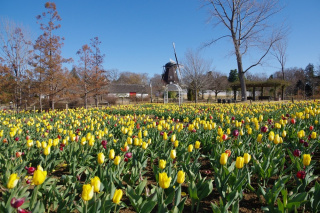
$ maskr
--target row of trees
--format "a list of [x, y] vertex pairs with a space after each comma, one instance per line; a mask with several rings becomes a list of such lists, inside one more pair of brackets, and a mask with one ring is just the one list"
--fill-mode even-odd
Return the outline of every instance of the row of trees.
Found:
[[13, 101], [17, 109], [21, 108], [25, 105], [35, 103], [35, 98], [38, 98], [38, 105], [42, 111], [44, 99], [53, 110], [57, 101], [62, 100], [68, 100], [82, 97], [85, 101], [86, 108], [89, 95], [94, 97], [96, 106], [98, 103], [98, 97], [101, 93], [102, 88], [109, 82], [107, 73], [102, 66], [105, 55], [101, 53], [100, 49], [101, 41], [96, 37], [91, 40], [89, 45], [85, 44], [76, 52], [79, 57], [79, 65], [74, 67], [70, 72], [63, 64], [73, 62], [73, 59], [62, 57], [61, 50], [63, 46], [64, 38], [57, 35], [56, 31], [61, 27], [60, 23], [61, 19], [54, 2], [46, 2], [45, 7], [46, 11], [36, 17], [42, 33], [35, 41], [31, 41], [30, 34], [24, 27], [9, 20], [2, 20], [0, 36], [0, 68], [1, 88], [0, 97], [3, 102]]

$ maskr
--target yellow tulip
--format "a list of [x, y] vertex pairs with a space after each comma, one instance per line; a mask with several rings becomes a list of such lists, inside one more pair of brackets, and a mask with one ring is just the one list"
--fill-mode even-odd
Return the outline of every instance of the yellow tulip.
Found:
[[165, 131], [163, 134], [163, 140], [167, 140], [168, 138], [167, 133]]
[[91, 137], [89, 141], [88, 139], [88, 145], [92, 147], [94, 145], [94, 141], [95, 143], [94, 137]]
[[103, 153], [99, 153], [97, 157], [98, 158], [98, 162], [99, 164], [103, 164], [105, 159], [105, 157]]
[[175, 159], [176, 157], [176, 150], [171, 150], [170, 155], [171, 159]]
[[188, 147], [188, 152], [192, 152], [193, 150], [193, 145], [191, 143]]
[[220, 159], [220, 163], [221, 165], [225, 165], [227, 162], [228, 158], [228, 154], [226, 153], [222, 153]]
[[87, 138], [83, 137], [81, 139], [81, 145], [85, 145], [86, 143], [86, 139]]
[[199, 149], [201, 144], [200, 141], [196, 141], [195, 144], [194, 148], [197, 149]]
[[171, 142], [175, 142], [176, 140], [176, 136], [177, 135], [173, 134], [170, 140]]
[[177, 183], [182, 184], [185, 180], [185, 172], [184, 172], [181, 170], [180, 170], [177, 175]]
[[114, 164], [116, 165], [120, 165], [119, 164], [121, 160], [121, 157], [120, 156], [116, 156], [114, 160]]
[[287, 134], [285, 130], [283, 130], [282, 135], [283, 138], [286, 137], [286, 133]]
[[262, 142], [262, 134], [259, 134], [257, 138], [258, 143], [259, 142]]
[[177, 139], [174, 143], [175, 148], [177, 148], [179, 145], [179, 141]]
[[95, 192], [99, 193], [101, 182], [99, 177], [95, 176], [92, 180], [91, 178], [91, 184], [94, 188], [94, 192]]
[[310, 165], [311, 159], [311, 158], [310, 154], [304, 154], [303, 157], [303, 165], [306, 166]]
[[240, 169], [243, 168], [244, 164], [244, 158], [242, 157], [237, 157], [236, 160], [236, 168]]
[[29, 148], [33, 146], [33, 140], [29, 139], [28, 141], [27, 139], [27, 147], [29, 147]]
[[36, 185], [40, 185], [44, 182], [47, 175], [47, 172], [46, 171], [42, 171], [37, 169], [34, 173], [33, 178], [33, 183]]
[[147, 149], [148, 145], [148, 143], [144, 142], [142, 143], [142, 147], [144, 150]]
[[115, 155], [115, 153], [114, 149], [111, 149], [109, 152], [109, 159], [112, 159], [110, 160], [114, 159]]
[[169, 187], [170, 186], [171, 178], [172, 177], [168, 177], [167, 174], [168, 173], [162, 172], [164, 173], [159, 173], [159, 184], [161, 188], [165, 189]]
[[7, 184], [7, 188], [10, 189], [14, 188], [17, 184], [19, 179], [20, 178], [18, 178], [16, 173], [14, 173], [10, 175], [9, 180]]
[[316, 139], [317, 135], [317, 133], [316, 132], [312, 132], [311, 134], [311, 138], [314, 139]]
[[118, 204], [119, 204], [121, 199], [123, 195], [123, 193], [121, 189], [117, 189], [114, 194], [113, 197], [113, 203]]
[[136, 137], [135, 139], [134, 137], [134, 142], [133, 142], [135, 146], [137, 146], [141, 143], [139, 143], [139, 139]]
[[276, 134], [273, 141], [275, 145], [276, 144], [279, 144], [280, 142], [280, 138], [279, 134]]
[[81, 197], [84, 201], [88, 201], [92, 199], [94, 194], [94, 187], [90, 184], [84, 184], [83, 187], [83, 189]]
[[247, 164], [249, 163], [251, 159], [251, 155], [247, 153], [245, 153], [243, 157], [244, 159], [244, 163]]
[[52, 146], [48, 146], [46, 147], [45, 148], [43, 152], [45, 156], [46, 154], [46, 156], [50, 154], [50, 147]]
[[166, 166], [166, 160], [160, 160], [159, 163], [159, 167], [160, 169], [164, 169]]

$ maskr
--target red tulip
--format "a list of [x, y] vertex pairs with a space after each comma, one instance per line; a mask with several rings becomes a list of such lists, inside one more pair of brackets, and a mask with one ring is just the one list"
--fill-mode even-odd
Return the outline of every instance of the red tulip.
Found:
[[132, 158], [132, 153], [131, 152], [127, 152], [125, 155], [126, 158]]
[[298, 171], [296, 176], [300, 179], [304, 179], [306, 175], [305, 171]]
[[297, 157], [300, 157], [301, 153], [302, 152], [298, 149], [297, 149], [293, 151], [293, 155]]
[[14, 197], [13, 197], [10, 202], [10, 203], [13, 208], [17, 208], [21, 206], [25, 202], [25, 198], [21, 198], [17, 199]]
[[233, 136], [236, 137], [239, 135], [239, 130], [237, 129], [236, 128], [233, 132]]
[[33, 175], [33, 174], [35, 171], [36, 170], [35, 167], [29, 167], [27, 172], [29, 173], [27, 174]]
[[312, 126], [310, 126], [309, 129], [311, 131], [315, 128]]
[[227, 134], [223, 134], [222, 138], [223, 140], [227, 140], [228, 137]]

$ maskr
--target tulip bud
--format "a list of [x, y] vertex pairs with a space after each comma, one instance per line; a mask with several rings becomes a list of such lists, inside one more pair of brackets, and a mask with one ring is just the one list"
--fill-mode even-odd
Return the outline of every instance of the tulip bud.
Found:
[[225, 165], [227, 163], [228, 157], [228, 153], [222, 153], [220, 159], [220, 163], [221, 165]]
[[84, 201], [88, 201], [92, 199], [94, 194], [94, 187], [90, 184], [85, 184], [84, 183], [82, 192], [81, 197]]
[[13, 208], [17, 209], [18, 208], [22, 205], [23, 205], [24, 201], [25, 203], [25, 198], [21, 198], [17, 199], [14, 197], [13, 197], [10, 202], [10, 204]]
[[103, 153], [99, 153], [97, 157], [98, 158], [98, 162], [99, 164], [103, 164], [105, 159], [105, 157]]
[[119, 204], [123, 195], [123, 193], [121, 189], [117, 189], [114, 194], [113, 197], [113, 203], [118, 204]]
[[302, 152], [298, 149], [297, 149], [293, 151], [293, 155], [296, 157], [300, 157], [301, 153]]
[[116, 156], [114, 160], [114, 164], [116, 165], [120, 165], [119, 164], [121, 160], [121, 157], [120, 156]]
[[91, 178], [91, 184], [94, 188], [94, 192], [95, 192], [99, 193], [101, 182], [99, 177], [95, 176], [92, 180]]
[[166, 160], [160, 160], [159, 163], [159, 167], [160, 169], [164, 169], [166, 166]]
[[245, 153], [243, 157], [244, 159], [244, 163], [247, 164], [249, 163], [251, 159], [251, 155], [247, 153]]
[[14, 188], [17, 184], [19, 179], [19, 176], [18, 178], [16, 173], [14, 173], [10, 175], [7, 185], [7, 188], [10, 189]]
[[240, 169], [243, 168], [244, 164], [244, 158], [242, 157], [237, 157], [236, 160], [236, 168]]
[[114, 149], [111, 149], [109, 152], [109, 158], [110, 160], [114, 159], [115, 155], [115, 153]]
[[311, 158], [310, 154], [304, 154], [303, 157], [303, 165], [306, 166], [310, 165], [311, 159]]
[[176, 157], [176, 150], [171, 150], [170, 155], [171, 159], [175, 159]]
[[181, 170], [180, 170], [177, 175], [177, 183], [182, 184], [185, 180], [185, 172], [184, 172]]
[[199, 149], [201, 144], [200, 141], [196, 141], [195, 144], [194, 148], [195, 146], [195, 149]]

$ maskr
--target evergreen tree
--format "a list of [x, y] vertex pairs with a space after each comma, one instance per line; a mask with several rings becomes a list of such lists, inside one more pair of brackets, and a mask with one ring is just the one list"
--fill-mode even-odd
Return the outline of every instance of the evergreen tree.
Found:
[[312, 96], [314, 95], [314, 91], [316, 84], [316, 79], [314, 65], [310, 63], [306, 66], [305, 71], [305, 81], [306, 95], [308, 96]]
[[233, 69], [235, 70], [230, 70], [229, 77], [228, 76], [228, 81], [231, 83], [239, 80], [238, 73], [237, 69]]

